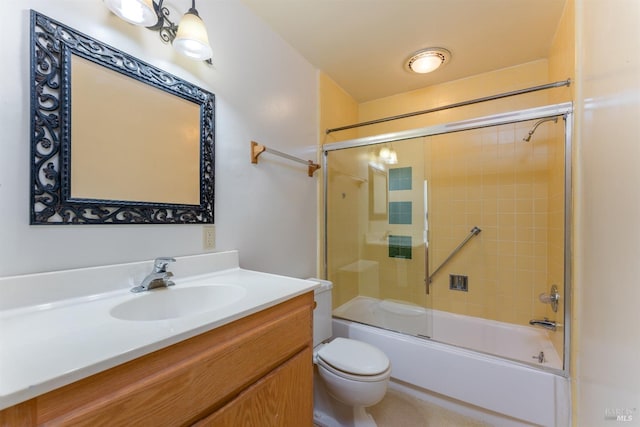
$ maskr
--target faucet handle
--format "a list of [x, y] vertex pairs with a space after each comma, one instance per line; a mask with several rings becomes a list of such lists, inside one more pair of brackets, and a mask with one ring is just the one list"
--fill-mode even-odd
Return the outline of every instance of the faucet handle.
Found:
[[166, 272], [166, 268], [170, 262], [176, 262], [175, 258], [171, 257], [159, 257], [154, 260], [154, 272], [157, 273], [161, 273]]

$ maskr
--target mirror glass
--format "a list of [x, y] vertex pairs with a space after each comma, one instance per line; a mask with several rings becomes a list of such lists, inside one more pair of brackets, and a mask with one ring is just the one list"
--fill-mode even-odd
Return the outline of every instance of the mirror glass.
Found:
[[[200, 109], [199, 105], [133, 79], [78, 56], [72, 55], [71, 133], [73, 140], [71, 147], [71, 198], [91, 198], [96, 199], [172, 203], [195, 205], [200, 204], [199, 183], [199, 129]], [[100, 116], [105, 120], [94, 120]]]
[[369, 165], [369, 215], [370, 219], [386, 219], [388, 211], [388, 195], [387, 174], [384, 168], [374, 165]]
[[33, 178], [31, 224], [182, 223], [212, 223], [214, 191], [214, 95], [200, 88], [37, 13], [32, 10], [32, 174]]

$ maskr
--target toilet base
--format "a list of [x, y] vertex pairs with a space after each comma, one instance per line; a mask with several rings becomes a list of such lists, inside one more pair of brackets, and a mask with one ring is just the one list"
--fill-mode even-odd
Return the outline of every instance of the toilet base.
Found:
[[320, 411], [314, 410], [314, 424], [320, 427], [378, 427], [372, 416], [366, 412], [365, 408], [361, 407], [357, 408], [352, 408], [351, 414], [343, 414], [343, 416], [337, 417], [341, 420], [337, 420], [333, 417]]
[[335, 399], [326, 391], [322, 385], [322, 380], [317, 372], [317, 367], [314, 367], [314, 424], [320, 427], [378, 427], [373, 418], [367, 411], [365, 407], [355, 407], [347, 405]]

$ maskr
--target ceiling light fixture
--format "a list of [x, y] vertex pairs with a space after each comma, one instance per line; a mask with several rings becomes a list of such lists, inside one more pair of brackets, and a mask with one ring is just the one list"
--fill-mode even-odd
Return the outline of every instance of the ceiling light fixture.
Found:
[[447, 50], [443, 48], [427, 48], [414, 53], [407, 61], [406, 64], [407, 69], [413, 72], [421, 74], [429, 73], [434, 71], [449, 61], [451, 57], [451, 53]]
[[146, 27], [151, 30], [158, 31], [163, 42], [172, 44], [177, 51], [191, 59], [204, 61], [211, 65], [212, 50], [209, 43], [206, 28], [195, 7], [195, 0], [192, 0], [192, 6], [184, 15], [177, 26], [170, 18], [170, 12], [163, 4], [164, 0], [159, 0], [157, 4], [154, 0], [103, 0], [106, 6], [115, 14], [122, 19], [132, 24]]

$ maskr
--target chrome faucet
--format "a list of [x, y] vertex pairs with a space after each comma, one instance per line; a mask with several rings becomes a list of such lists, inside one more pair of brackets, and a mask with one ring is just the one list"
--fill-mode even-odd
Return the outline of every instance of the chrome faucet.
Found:
[[543, 320], [539, 320], [535, 319], [529, 321], [530, 326], [531, 325], [538, 326], [554, 331], [556, 330], [557, 326], [556, 322], [549, 319], [545, 317]]
[[147, 275], [143, 280], [140, 285], [131, 289], [131, 292], [137, 293], [150, 290], [155, 288], [173, 286], [174, 282], [168, 279], [173, 278], [173, 273], [166, 270], [167, 267], [170, 262], [175, 262], [176, 260], [170, 257], [159, 257], [154, 260], [154, 265], [153, 272]]

